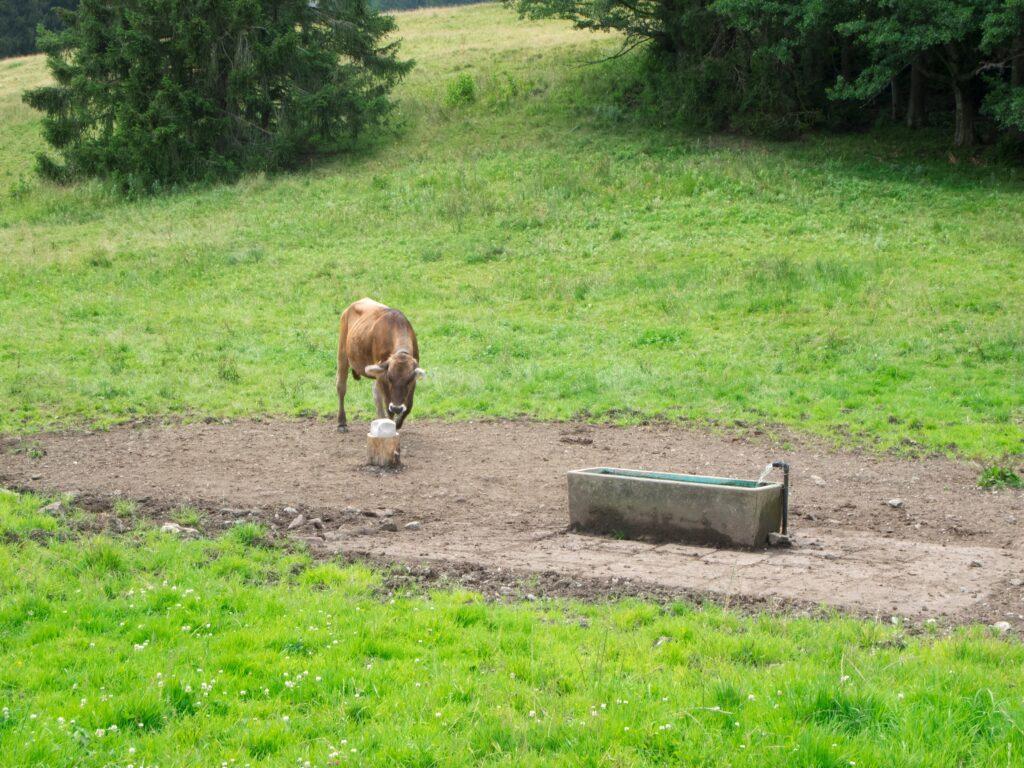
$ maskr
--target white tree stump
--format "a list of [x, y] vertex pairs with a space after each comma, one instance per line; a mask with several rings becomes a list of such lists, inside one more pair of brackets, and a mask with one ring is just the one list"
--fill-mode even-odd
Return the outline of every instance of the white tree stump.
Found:
[[384, 467], [397, 467], [400, 463], [400, 450], [399, 435], [388, 437], [379, 437], [367, 436], [367, 460], [370, 465]]

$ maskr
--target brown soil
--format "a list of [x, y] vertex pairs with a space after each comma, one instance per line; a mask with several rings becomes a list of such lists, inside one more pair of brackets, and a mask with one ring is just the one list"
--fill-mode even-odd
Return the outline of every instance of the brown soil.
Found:
[[[821, 447], [783, 448], [766, 438], [723, 437], [669, 426], [618, 427], [522, 422], [445, 423], [416, 420], [402, 434], [403, 470], [392, 472], [366, 468], [364, 428], [339, 436], [328, 422], [310, 420], [263, 421], [117, 428], [106, 432], [53, 434], [0, 440], [0, 483], [19, 489], [77, 492], [95, 507], [118, 497], [134, 498], [155, 514], [185, 503], [210, 511], [210, 527], [257, 519], [285, 532], [297, 509], [311, 522], [288, 531], [323, 553], [429, 565], [485, 590], [497, 590], [504, 577], [534, 574], [538, 591], [585, 596], [597, 593], [705, 596], [721, 601], [794, 606], [828, 605], [858, 614], [1009, 622], [1017, 628], [1024, 626], [1024, 492], [984, 492], [974, 486], [980, 466], [937, 458], [913, 460], [830, 451]], [[786, 458], [794, 466], [791, 525], [797, 543], [792, 549], [747, 552], [607, 539], [567, 533], [565, 470], [606, 464], [754, 478], [768, 460]], [[895, 497], [904, 501], [900, 509], [887, 505]]]

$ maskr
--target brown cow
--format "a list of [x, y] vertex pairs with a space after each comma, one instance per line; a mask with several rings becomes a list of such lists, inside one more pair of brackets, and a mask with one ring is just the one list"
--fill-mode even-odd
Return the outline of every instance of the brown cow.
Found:
[[419, 350], [415, 333], [410, 323], [403, 313], [367, 297], [353, 303], [342, 313], [340, 321], [336, 384], [339, 401], [338, 431], [347, 432], [347, 422], [344, 405], [349, 368], [357, 381], [362, 376], [374, 378], [374, 398], [378, 418], [391, 417], [399, 429], [412, 409], [416, 382], [426, 374], [418, 365]]

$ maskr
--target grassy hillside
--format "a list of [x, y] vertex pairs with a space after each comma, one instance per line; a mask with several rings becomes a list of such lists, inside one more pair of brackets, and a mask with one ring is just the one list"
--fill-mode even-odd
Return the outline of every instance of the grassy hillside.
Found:
[[380, 572], [313, 561], [303, 551], [267, 549], [257, 525], [239, 526], [219, 541], [180, 541], [152, 530], [124, 504], [117, 509], [134, 532], [119, 538], [74, 534], [75, 512], [62, 519], [36, 512], [43, 499], [0, 492], [0, 696], [0, 750], [5, 768], [40, 766], [341, 766], [703, 766], [825, 768], [904, 768], [1019, 765], [1024, 742], [1020, 673], [1024, 648], [975, 630], [944, 639], [907, 637], [899, 627], [835, 618], [825, 621], [764, 616], [745, 618], [714, 608], [629, 602], [597, 605], [552, 600], [492, 606], [463, 591], [386, 593]]
[[[145, 414], [233, 415], [332, 411], [336, 315], [351, 300], [368, 294], [407, 311], [422, 337], [423, 363], [431, 375], [418, 394], [417, 412], [448, 417], [527, 414], [541, 418], [600, 417], [633, 420], [654, 416], [701, 422], [783, 424], [840, 441], [989, 458], [1024, 451], [1024, 186], [1017, 170], [949, 162], [938, 146], [912, 152], [901, 136], [825, 138], [784, 145], [678, 135], [638, 126], [623, 116], [617, 94], [632, 62], [579, 65], [614, 50], [616, 40], [573, 31], [559, 22], [520, 22], [499, 6], [406, 12], [399, 19], [405, 50], [419, 65], [401, 89], [391, 131], [358, 154], [294, 174], [129, 202], [95, 184], [59, 189], [32, 178], [30, 155], [41, 147], [35, 115], [19, 102], [19, 92], [46, 79], [42, 60], [29, 57], [0, 63], [0, 431], [28, 431], [60, 425], [106, 423]], [[476, 86], [474, 102], [452, 103], [450, 85], [467, 74]], [[369, 387], [351, 387], [355, 416], [369, 415]]]

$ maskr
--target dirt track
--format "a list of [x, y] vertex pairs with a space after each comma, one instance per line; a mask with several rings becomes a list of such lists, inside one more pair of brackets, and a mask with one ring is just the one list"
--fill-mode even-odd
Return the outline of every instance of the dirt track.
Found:
[[[857, 613], [1008, 622], [1024, 628], [1024, 492], [983, 492], [974, 487], [979, 466], [940, 459], [912, 461], [808, 448], [784, 451], [763, 438], [743, 440], [663, 426], [623, 428], [522, 422], [444, 423], [413, 420], [402, 433], [405, 468], [397, 473], [370, 470], [363, 465], [365, 446], [362, 424], [339, 436], [327, 421], [270, 421], [117, 428], [107, 432], [4, 438], [0, 447], [0, 484], [23, 489], [76, 491], [96, 504], [120, 496], [137, 499], [153, 511], [188, 503], [210, 510], [212, 525], [256, 518], [284, 529], [292, 518], [287, 505], [323, 522], [323, 528], [307, 525], [290, 531], [322, 551], [408, 562], [428, 562], [487, 575], [500, 570], [540, 574], [571, 592], [624, 583], [646, 585], [661, 594], [702, 595], [751, 603], [824, 604]], [[747, 552], [603, 539], [566, 533], [565, 470], [575, 467], [609, 465], [754, 477], [768, 460], [785, 457], [793, 466], [792, 526], [798, 543], [793, 549]], [[395, 522], [398, 531], [381, 530], [381, 522]], [[903, 509], [889, 507], [887, 500], [903, 499]], [[421, 521], [419, 530], [404, 529], [410, 521]]]

